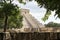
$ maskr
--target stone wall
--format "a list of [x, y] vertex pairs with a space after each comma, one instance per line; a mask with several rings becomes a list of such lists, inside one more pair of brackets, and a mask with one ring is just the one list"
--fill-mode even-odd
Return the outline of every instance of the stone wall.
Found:
[[[19, 33], [10, 33], [10, 38], [5, 40], [60, 40], [60, 33], [59, 33], [55, 32], [57, 33], [51, 32], [40, 32], [42, 33], [36, 32], [31, 33], [33, 32], [25, 33], [21, 33], [23, 32]], [[0, 40], [3, 40], [3, 33], [1, 34], [0, 32]], [[8, 37], [9, 37], [9, 36], [8, 35]]]
[[[6, 32], [6, 39], [9, 40], [60, 40], [60, 28], [55, 28], [57, 27], [54, 28], [50, 27], [46, 28], [47, 27], [43, 28], [25, 28], [23, 33], [20, 29], [8, 30], [8, 32]], [[3, 40], [4, 33], [0, 33], [0, 40]]]

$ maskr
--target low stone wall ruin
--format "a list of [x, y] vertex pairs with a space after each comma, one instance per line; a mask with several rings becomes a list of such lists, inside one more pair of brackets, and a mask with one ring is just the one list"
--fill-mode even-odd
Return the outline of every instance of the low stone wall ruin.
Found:
[[[6, 40], [60, 40], [60, 33], [54, 33], [54, 32], [42, 32], [42, 33], [34, 32], [32, 33], [32, 32], [29, 32], [29, 33], [23, 33], [21, 32], [21, 33], [11, 33], [9, 35], [7, 34], [6, 35], [8, 35], [7, 37]], [[0, 40], [3, 40], [3, 33], [0, 33]], [[9, 35], [10, 35], [10, 36]]]
[[[20, 28], [19, 30], [17, 29], [12, 30], [8, 30], [8, 32], [6, 32], [6, 40], [60, 40], [60, 28], [38, 28], [40, 29], [36, 28], [37, 29], [33, 28], [29, 30], [27, 27], [26, 29], [25, 27], [24, 32], [21, 32]], [[3, 40], [4, 33], [0, 33], [0, 40]]]

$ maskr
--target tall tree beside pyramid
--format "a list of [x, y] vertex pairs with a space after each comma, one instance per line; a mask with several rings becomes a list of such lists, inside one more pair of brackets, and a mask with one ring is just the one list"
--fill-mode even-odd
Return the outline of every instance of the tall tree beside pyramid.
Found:
[[4, 28], [4, 31], [5, 33], [7, 28], [12, 28], [12, 27], [16, 28], [19, 27], [17, 28], [22, 27], [22, 18], [23, 18], [20, 12], [20, 10], [18, 6], [13, 4], [13, 2], [12, 4], [13, 0], [1, 0], [0, 3], [0, 24], [1, 28]]

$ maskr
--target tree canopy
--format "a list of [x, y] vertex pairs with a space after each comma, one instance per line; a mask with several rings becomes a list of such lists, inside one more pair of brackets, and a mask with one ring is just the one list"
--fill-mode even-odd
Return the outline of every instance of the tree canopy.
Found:
[[42, 7], [42, 6], [48, 10], [46, 11], [54, 11], [55, 9], [55, 16], [58, 15], [57, 17], [59, 17], [60, 19], [60, 0], [36, 0], [34, 0], [38, 2], [36, 3], [40, 4], [38, 5]]
[[47, 24], [45, 24], [45, 27], [60, 27], [60, 24], [58, 23], [50, 22]]
[[[12, 5], [13, 0], [0, 0], [0, 28], [2, 26], [3, 29], [4, 27], [4, 32], [6, 32], [7, 27], [10, 27], [8, 26], [13, 27], [21, 27], [22, 25], [22, 17], [18, 6], [13, 4]], [[4, 34], [3, 40], [6, 40], [6, 34]], [[4, 25], [4, 26], [3, 27], [3, 25]]]
[[18, 6], [13, 4], [13, 2], [12, 4], [13, 0], [1, 0], [0, 3], [0, 26], [2, 26], [2, 29], [4, 24], [4, 32], [6, 32], [6, 28], [9, 27], [16, 27], [14, 28], [18, 27], [22, 27], [22, 18], [23, 18], [20, 12], [20, 10]]

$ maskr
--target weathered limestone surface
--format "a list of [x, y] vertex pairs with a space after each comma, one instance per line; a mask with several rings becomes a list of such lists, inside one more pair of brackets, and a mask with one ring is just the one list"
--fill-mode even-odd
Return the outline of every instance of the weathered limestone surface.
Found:
[[46, 28], [48, 27], [43, 27], [41, 28], [24, 28], [24, 30], [23, 31], [20, 29], [9, 30], [9, 32], [11, 32], [16, 33], [14, 32], [18, 33], [21, 32], [25, 33], [26, 32], [60, 32], [60, 27], [58, 28], [54, 27], [56, 28], [50, 27]]

